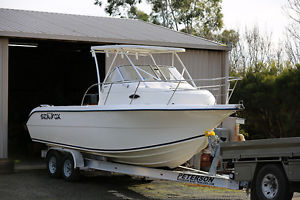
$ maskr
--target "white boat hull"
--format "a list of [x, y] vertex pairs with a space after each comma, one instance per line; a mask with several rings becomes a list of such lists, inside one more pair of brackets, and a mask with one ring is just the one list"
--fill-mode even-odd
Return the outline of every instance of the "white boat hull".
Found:
[[168, 167], [173, 168], [182, 164], [191, 158], [195, 154], [207, 146], [207, 138], [202, 136], [206, 130], [211, 130], [217, 126], [228, 116], [237, 109], [232, 107], [230, 109], [220, 108], [216, 109], [212, 107], [204, 109], [174, 107], [167, 109], [160, 108], [140, 109], [119, 109], [114, 109], [107, 106], [104, 109], [99, 106], [62, 106], [60, 107], [40, 107], [33, 110], [27, 123], [27, 125], [32, 140], [52, 145], [62, 146], [92, 153], [102, 155], [113, 161], [137, 165], [152, 167]]

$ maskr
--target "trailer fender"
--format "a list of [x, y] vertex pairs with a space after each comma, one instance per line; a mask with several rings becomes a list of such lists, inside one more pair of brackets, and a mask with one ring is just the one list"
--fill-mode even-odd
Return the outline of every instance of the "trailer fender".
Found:
[[71, 155], [72, 155], [74, 162], [74, 168], [84, 168], [84, 160], [82, 154], [78, 151], [70, 149], [66, 149], [57, 147], [53, 147], [49, 148], [46, 154], [47, 157], [47, 155], [50, 151], [55, 150], [63, 153], [67, 153]]
[[300, 182], [300, 175], [299, 171], [300, 167], [300, 160], [294, 159], [296, 160], [289, 160], [282, 163], [283, 168], [289, 181], [296, 182]]

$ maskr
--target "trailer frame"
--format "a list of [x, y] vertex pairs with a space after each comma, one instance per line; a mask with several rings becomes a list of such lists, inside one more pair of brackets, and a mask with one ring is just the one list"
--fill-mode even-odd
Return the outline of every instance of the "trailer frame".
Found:
[[[77, 150], [59, 147], [49, 147], [48, 150], [42, 150], [42, 157], [46, 159], [49, 155], [49, 152], [59, 152], [62, 158], [58, 158], [62, 169], [62, 175], [64, 172], [63, 159], [68, 155], [73, 158], [73, 171], [76, 172], [76, 170], [98, 170], [126, 174], [136, 176], [146, 177], [156, 179], [182, 182], [209, 186], [214, 187], [218, 187], [236, 190], [240, 188], [240, 183], [232, 179], [232, 176], [228, 175], [211, 174], [207, 172], [186, 167], [181, 166], [173, 170], [161, 169], [138, 166], [126, 164], [117, 163], [108, 161], [105, 157], [84, 153], [77, 151]], [[49, 161], [46, 166], [49, 170]]]

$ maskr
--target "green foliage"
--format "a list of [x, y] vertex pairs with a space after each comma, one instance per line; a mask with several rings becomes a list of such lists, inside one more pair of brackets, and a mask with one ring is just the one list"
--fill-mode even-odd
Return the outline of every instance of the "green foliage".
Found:
[[233, 102], [238, 102], [239, 100], [243, 100], [245, 106], [245, 110], [241, 111], [240, 116], [246, 119], [246, 123], [243, 127], [243, 130], [248, 133], [250, 139], [266, 138], [285, 137], [299, 136], [300, 126], [300, 77], [300, 65], [296, 65], [293, 69], [290, 65], [284, 68], [278, 67], [274, 61], [267, 64], [262, 64], [259, 71], [249, 68], [244, 77], [239, 83], [231, 100]]
[[148, 15], [142, 11], [137, 9], [135, 6], [132, 6], [128, 12], [128, 17], [131, 18], [138, 19], [148, 22], [149, 20], [149, 15]]
[[178, 23], [184, 25], [184, 27], [181, 31], [189, 33], [206, 37], [212, 37], [214, 31], [220, 30], [223, 26], [223, 19], [222, 21], [223, 16], [221, 12], [221, 0], [173, 0], [171, 5], [175, 13], [176, 18]]
[[222, 0], [198, 0], [200, 1], [196, 1], [194, 8], [191, 8], [196, 10], [196, 19], [197, 21], [195, 25], [196, 33], [197, 31], [198, 35], [204, 37], [208, 39], [214, 39], [214, 34], [215, 32], [220, 30], [223, 26], [223, 19], [222, 8], [221, 6]]
[[150, 14], [150, 22], [155, 24], [164, 26], [165, 27], [178, 30], [178, 24], [175, 17], [173, 5], [173, 1], [171, 0], [147, 0], [146, 2], [152, 7], [152, 11]]
[[[126, 9], [127, 10], [131, 7], [137, 4], [137, 3], [141, 3], [141, 0], [107, 0], [108, 5], [105, 7], [105, 11], [110, 15], [116, 16], [118, 15], [122, 17], [124, 17], [123, 12], [122, 14], [122, 9]], [[95, 0], [94, 4], [97, 5], [102, 6], [103, 1], [101, 0]]]
[[[223, 26], [223, 16], [221, 10], [221, 4], [222, 0], [146, 0], [147, 4], [152, 7], [152, 11], [149, 15], [143, 11], [139, 10], [134, 6], [141, 3], [141, 0], [107, 0], [107, 4], [105, 10], [108, 14], [112, 16], [116, 16], [140, 19], [146, 21], [156, 24], [161, 25], [168, 28], [174, 29], [178, 31], [180, 25], [184, 27], [181, 31], [196, 35], [205, 37], [209, 39], [213, 39], [215, 32], [220, 30]], [[95, 0], [95, 5], [103, 6], [103, 1], [99, 0]]]
[[232, 29], [228, 30], [227, 29], [223, 30], [221, 34], [219, 34], [215, 35], [215, 40], [216, 40], [224, 44], [230, 44], [233, 48], [236, 47], [236, 46], [239, 41], [239, 33]]

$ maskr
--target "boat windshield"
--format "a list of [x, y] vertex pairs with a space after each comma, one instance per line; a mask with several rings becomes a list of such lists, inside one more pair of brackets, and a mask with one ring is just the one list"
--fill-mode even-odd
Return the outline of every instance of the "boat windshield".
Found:
[[[137, 69], [144, 81], [151, 80], [159, 80], [159, 79], [153, 70], [150, 66], [151, 65], [143, 65], [139, 66], [136, 66]], [[139, 76], [132, 66], [120, 66], [122, 67], [118, 67], [124, 80], [125, 81], [140, 80]]]
[[[182, 80], [184, 79], [180, 73], [179, 73], [175, 67], [169, 66], [162, 66], [142, 65], [137, 65], [136, 68], [137, 70], [140, 74], [143, 79], [143, 81], [166, 80]], [[141, 81], [140, 77], [133, 67], [129, 65], [124, 65], [126, 66], [121, 66], [117, 67], [112, 71], [107, 79], [107, 82], [112, 82], [133, 81]]]
[[[182, 80], [184, 79], [180, 73], [179, 73], [175, 67], [167, 66], [160, 66], [158, 67], [160, 68], [155, 70], [160, 74], [163, 73], [165, 79], [168, 80]], [[163, 79], [163, 76], [161, 75], [162, 78], [160, 79]]]

